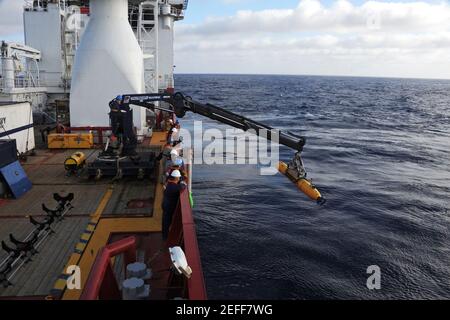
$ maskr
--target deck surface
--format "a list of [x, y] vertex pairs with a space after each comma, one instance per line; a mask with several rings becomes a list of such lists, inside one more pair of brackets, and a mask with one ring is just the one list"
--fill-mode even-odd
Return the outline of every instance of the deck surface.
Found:
[[[97, 181], [90, 179], [84, 173], [80, 176], [67, 176], [63, 164], [65, 159], [75, 152], [75, 150], [51, 150], [43, 149], [36, 151], [36, 155], [28, 157], [27, 161], [22, 164], [29, 178], [33, 184], [33, 188], [20, 199], [14, 199], [0, 200], [0, 240], [4, 240], [9, 243], [8, 237], [11, 232], [17, 239], [22, 240], [33, 228], [27, 217], [31, 215], [38, 219], [46, 216], [41, 207], [43, 202], [51, 209], [56, 208], [56, 203], [53, 199], [53, 193], [59, 193], [63, 195], [74, 192], [74, 199], [72, 203], [74, 207], [62, 222], [51, 226], [57, 232], [47, 239], [39, 249], [39, 253], [15, 275], [12, 281], [13, 285], [7, 288], [0, 287], [0, 297], [16, 297], [45, 296], [50, 293], [56, 281], [73, 254], [81, 235], [86, 229], [89, 222], [95, 214], [101, 214], [105, 217], [132, 217], [139, 218], [152, 217], [154, 209], [156, 178], [146, 178], [140, 181], [125, 180], [113, 183], [108, 177]], [[85, 153], [89, 162], [95, 159], [99, 150], [80, 150]], [[6, 257], [6, 253], [0, 249], [0, 262]], [[160, 146], [153, 146], [147, 145], [146, 149], [159, 150]], [[102, 200], [107, 192], [111, 193], [106, 202]], [[101, 212], [97, 209], [102, 206]]]

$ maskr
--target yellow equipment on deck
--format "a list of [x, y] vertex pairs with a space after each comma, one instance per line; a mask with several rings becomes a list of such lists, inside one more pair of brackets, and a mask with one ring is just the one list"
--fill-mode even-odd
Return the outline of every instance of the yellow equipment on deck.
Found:
[[84, 153], [80, 152], [76, 152], [66, 159], [64, 163], [65, 170], [71, 173], [74, 173], [78, 171], [84, 167], [86, 162], [86, 157]]
[[94, 138], [92, 133], [69, 133], [65, 134], [48, 134], [48, 149], [89, 149], [94, 146]]

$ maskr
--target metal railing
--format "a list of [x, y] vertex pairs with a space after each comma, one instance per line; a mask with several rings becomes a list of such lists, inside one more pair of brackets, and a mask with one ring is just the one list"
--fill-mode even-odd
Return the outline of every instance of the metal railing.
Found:
[[206, 300], [207, 296], [198, 244], [197, 240], [196, 229], [189, 197], [189, 189], [186, 189], [180, 192], [180, 199], [179, 204], [174, 214], [172, 225], [169, 232], [168, 243], [169, 246], [181, 246], [184, 250], [188, 262], [193, 271], [191, 278], [187, 280], [187, 298], [190, 300]]
[[[180, 192], [180, 200], [175, 212], [168, 239], [168, 246], [181, 246], [184, 250], [188, 262], [193, 271], [191, 278], [187, 279], [186, 284], [187, 293], [185, 297], [191, 300], [206, 300], [207, 297], [202, 269], [200, 254], [197, 240], [196, 229], [189, 197], [189, 189]], [[131, 263], [136, 261], [136, 238], [132, 236], [103, 247], [98, 253], [82, 293], [80, 300], [121, 300], [121, 293], [111, 263], [111, 258], [120, 254], [124, 253], [124, 267]]]
[[174, 88], [174, 81], [172, 77], [168, 75], [165, 75], [164, 78], [158, 79], [159, 80], [158, 82], [159, 88], [164, 89], [170, 88]]
[[133, 236], [127, 238], [117, 241], [102, 248], [96, 258], [82, 293], [80, 300], [120, 300], [122, 297], [117, 281], [115, 277], [111, 262], [111, 258], [124, 253], [124, 270], [128, 264], [136, 262], [136, 238]]
[[[25, 0], [24, 9], [30, 11], [28, 10], [46, 9], [49, 2], [50, 3], [52, 2], [48, 0]], [[59, 5], [61, 9], [61, 10], [65, 10], [66, 6], [66, 0], [59, 0]]]
[[[175, 7], [171, 6], [170, 14], [177, 17], [184, 17], [184, 11], [183, 9], [179, 9]], [[163, 11], [163, 7], [160, 7], [160, 14], [163, 15], [164, 15]]]
[[[38, 88], [44, 86], [40, 80], [34, 80], [31, 78], [15, 78], [14, 81], [14, 88], [22, 89], [33, 88]], [[12, 80], [0, 77], [0, 89], [5, 89], [5, 83], [8, 83]]]

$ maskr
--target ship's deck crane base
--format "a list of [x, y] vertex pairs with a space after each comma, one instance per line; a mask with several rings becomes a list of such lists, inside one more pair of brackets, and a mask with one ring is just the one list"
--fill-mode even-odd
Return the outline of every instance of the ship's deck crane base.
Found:
[[155, 172], [156, 154], [153, 152], [142, 152], [135, 156], [119, 157], [114, 155], [106, 156], [101, 156], [92, 162], [88, 164], [87, 171], [89, 176], [98, 179], [105, 177], [112, 177], [116, 179], [119, 179], [123, 177], [135, 177], [142, 180], [145, 177], [153, 177]]

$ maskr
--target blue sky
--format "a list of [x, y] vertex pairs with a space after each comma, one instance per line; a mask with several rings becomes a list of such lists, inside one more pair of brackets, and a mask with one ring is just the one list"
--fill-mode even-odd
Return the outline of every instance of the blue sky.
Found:
[[[231, 16], [240, 10], [252, 10], [256, 11], [268, 9], [291, 9], [297, 6], [300, 0], [189, 0], [189, 4], [184, 23], [191, 24], [198, 23], [211, 16]], [[336, 0], [322, 0], [321, 2], [326, 6], [331, 6]], [[380, 0], [383, 2], [412, 2], [408, 0]], [[364, 0], [351, 0], [352, 4], [359, 5], [365, 2]], [[438, 2], [436, 1], [425, 1], [428, 2]]]
[[[199, 23], [209, 16], [230, 16], [235, 14], [239, 10], [260, 10], [269, 9], [292, 8], [298, 4], [298, 0], [239, 0], [190, 0], [187, 12], [186, 13], [185, 23]], [[330, 2], [329, 0], [325, 2]]]

